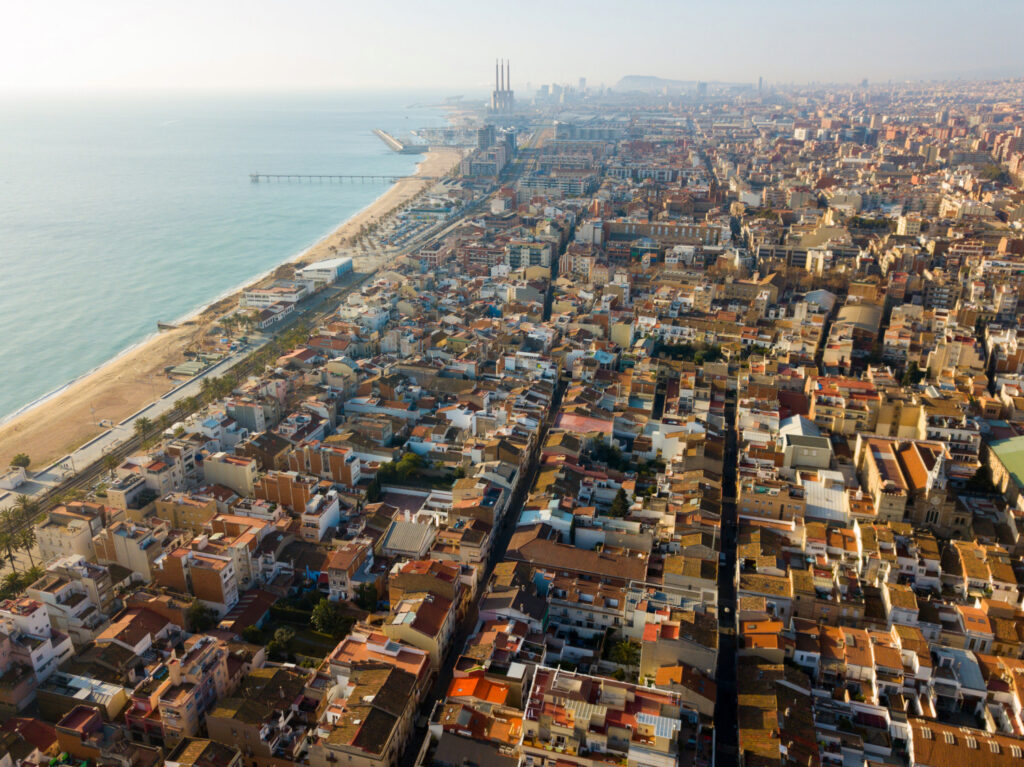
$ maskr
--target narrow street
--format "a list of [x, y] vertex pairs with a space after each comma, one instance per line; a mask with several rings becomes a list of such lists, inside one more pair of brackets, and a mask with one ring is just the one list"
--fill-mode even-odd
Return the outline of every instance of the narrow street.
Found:
[[[560, 376], [556, 382], [551, 404], [539, 428], [521, 476], [517, 476], [513, 491], [494, 536], [479, 589], [478, 602], [497, 563], [503, 561], [527, 496], [534, 484], [539, 470], [541, 449], [558, 411], [569, 380]], [[417, 721], [406, 745], [400, 765], [414, 765], [427, 731], [427, 722], [438, 700], [444, 700], [453, 676], [454, 665], [475, 628], [478, 618], [478, 611], [475, 604], [457, 628], [431, 688], [419, 707]], [[550, 319], [553, 296], [553, 281], [558, 269], [556, 256], [545, 297], [543, 317], [545, 321]], [[539, 131], [530, 137], [528, 146], [534, 145], [540, 136]], [[523, 171], [523, 165], [516, 163], [515, 178]]]
[[[541, 450], [567, 386], [567, 380], [561, 377], [556, 384], [551, 406], [538, 432], [538, 437], [533, 446], [522, 480], [517, 483], [496, 533], [480, 586], [479, 599], [497, 563], [503, 561], [528, 493], [533, 486], [539, 470]], [[400, 765], [413, 765], [427, 731], [426, 720], [430, 715], [437, 701], [444, 699], [453, 676], [454, 665], [477, 624], [478, 610], [474, 607], [468, 613], [456, 631], [433, 685], [421, 704], [418, 713], [418, 722], [406, 746]]]
[[736, 610], [737, 536], [736, 481], [737, 442], [736, 423], [736, 393], [729, 392], [726, 399], [725, 414], [727, 428], [722, 480], [723, 494], [721, 525], [721, 556], [719, 564], [718, 594], [719, 604], [719, 649], [716, 675], [717, 693], [715, 712], [716, 764], [724, 766], [738, 764], [737, 695], [737, 633]]

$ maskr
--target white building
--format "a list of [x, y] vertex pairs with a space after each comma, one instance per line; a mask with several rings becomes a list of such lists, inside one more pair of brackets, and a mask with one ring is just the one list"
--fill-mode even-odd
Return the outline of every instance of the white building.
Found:
[[308, 288], [304, 285], [288, 282], [282, 282], [274, 285], [269, 288], [254, 288], [243, 292], [242, 305], [253, 308], [266, 308], [278, 302], [296, 303], [308, 294]]
[[347, 257], [339, 257], [313, 263], [298, 270], [298, 274], [302, 280], [310, 281], [315, 284], [333, 284], [344, 275], [353, 271], [352, 259]]
[[10, 637], [13, 645], [12, 654], [19, 660], [32, 667], [39, 682], [45, 681], [59, 665], [70, 658], [74, 650], [70, 637], [51, 628], [49, 615], [42, 602], [27, 598], [0, 601], [0, 629]]

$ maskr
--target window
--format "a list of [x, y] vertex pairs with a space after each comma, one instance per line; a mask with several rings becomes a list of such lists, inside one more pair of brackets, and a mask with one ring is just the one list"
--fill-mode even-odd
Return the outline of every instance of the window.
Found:
[[955, 744], [956, 740], [953, 734], [949, 732], [944, 732], [944, 739], [947, 744]]

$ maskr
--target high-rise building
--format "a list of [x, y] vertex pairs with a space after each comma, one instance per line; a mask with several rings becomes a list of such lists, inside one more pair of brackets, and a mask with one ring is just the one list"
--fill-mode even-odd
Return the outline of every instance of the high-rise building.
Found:
[[487, 124], [477, 129], [477, 149], [481, 150], [485, 150], [495, 143], [496, 136], [494, 124]]

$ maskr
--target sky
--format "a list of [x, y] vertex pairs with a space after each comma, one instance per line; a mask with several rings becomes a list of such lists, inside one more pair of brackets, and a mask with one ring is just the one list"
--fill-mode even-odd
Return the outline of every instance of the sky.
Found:
[[0, 90], [37, 91], [363, 89], [431, 89], [458, 92], [490, 89], [495, 57], [511, 59], [513, 88], [521, 92], [547, 82], [572, 83], [585, 76], [591, 85], [611, 85], [624, 75], [654, 75], [671, 79], [737, 82], [839, 82], [1024, 76], [1024, 47], [1020, 40], [1024, 10], [1022, 0], [989, 0], [977, 3], [905, 0], [847, 2], [788, 0], [618, 0], [506, 0], [389, 0], [381, 3], [362, 0], [174, 0], [49, 0], [45, 2], [8, 2], [0, 12]]

